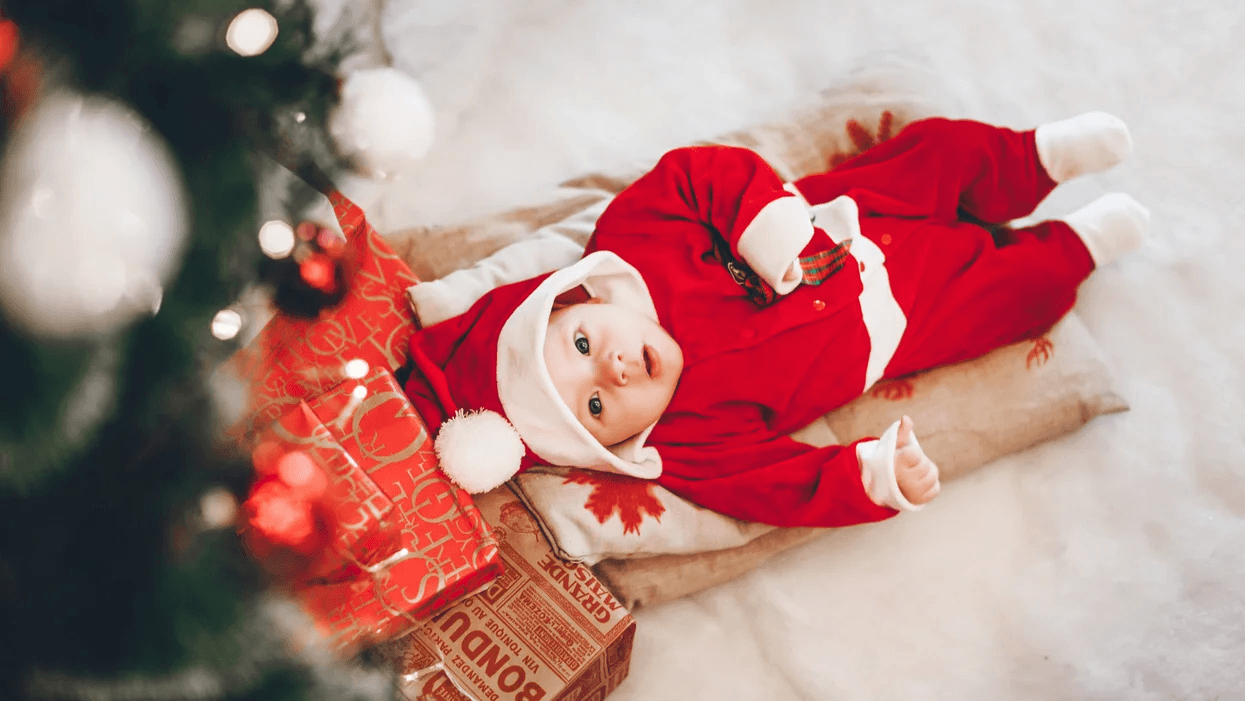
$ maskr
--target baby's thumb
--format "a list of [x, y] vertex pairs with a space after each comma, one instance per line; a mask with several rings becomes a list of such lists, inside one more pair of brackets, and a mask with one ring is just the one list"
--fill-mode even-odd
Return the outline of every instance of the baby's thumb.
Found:
[[913, 429], [913, 423], [910, 417], [905, 415], [901, 418], [897, 434], [896, 447], [901, 448], [905, 446], [911, 441]]

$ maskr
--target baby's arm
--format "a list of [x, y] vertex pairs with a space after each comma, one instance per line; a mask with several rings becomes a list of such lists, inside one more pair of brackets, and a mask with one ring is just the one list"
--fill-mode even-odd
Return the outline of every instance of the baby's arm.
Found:
[[[937, 473], [911, 435], [911, 420], [903, 427], [899, 421], [879, 438], [862, 440], [850, 445], [815, 448], [782, 435], [758, 441], [715, 445], [702, 443], [662, 446], [663, 472], [659, 482], [668, 489], [701, 506], [740, 519], [787, 527], [801, 526], [838, 527], [884, 520], [903, 510], [917, 510], [937, 493]], [[906, 440], [895, 449], [900, 437]]]
[[863, 441], [857, 449], [865, 490], [875, 502], [906, 510], [916, 510], [936, 497], [940, 489], [938, 468], [925, 454], [913, 433], [913, 421], [906, 416], [894, 424], [875, 441]]
[[[803, 199], [786, 190], [780, 176], [756, 153], [739, 147], [702, 146], [677, 149], [666, 154], [651, 171], [620, 193], [602, 215], [587, 251], [608, 250], [634, 245], [636, 238], [686, 237], [690, 231], [720, 235], [729, 246], [733, 255], [743, 261], [779, 295], [788, 293], [800, 284], [802, 276], [797, 258], [815, 235], [808, 208]], [[688, 221], [702, 226], [688, 229]]]

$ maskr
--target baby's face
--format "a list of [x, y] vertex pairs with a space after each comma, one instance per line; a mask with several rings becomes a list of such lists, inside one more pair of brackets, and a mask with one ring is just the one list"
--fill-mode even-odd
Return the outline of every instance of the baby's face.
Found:
[[561, 308], [551, 313], [544, 349], [545, 362], [558, 393], [580, 422], [606, 448], [622, 442], [656, 422], [670, 402], [683, 367], [683, 355], [678, 345], [658, 323], [626, 307], [594, 301]]

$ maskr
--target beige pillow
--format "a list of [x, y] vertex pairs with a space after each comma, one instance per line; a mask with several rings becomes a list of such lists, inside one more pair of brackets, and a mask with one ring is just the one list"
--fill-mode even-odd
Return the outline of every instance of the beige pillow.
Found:
[[824, 535], [826, 529], [804, 528], [776, 528], [743, 545], [729, 549], [690, 555], [664, 555], [634, 559], [612, 559], [603, 561], [592, 567], [595, 574], [627, 609], [631, 611], [688, 596], [739, 577], [780, 553]]

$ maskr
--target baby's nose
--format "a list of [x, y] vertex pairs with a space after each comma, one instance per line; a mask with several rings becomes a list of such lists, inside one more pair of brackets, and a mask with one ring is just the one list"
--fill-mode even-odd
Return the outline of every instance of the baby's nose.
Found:
[[608, 382], [619, 385], [626, 385], [628, 380], [626, 365], [625, 361], [621, 353], [610, 353], [606, 358], [606, 364], [604, 370], [605, 378]]

